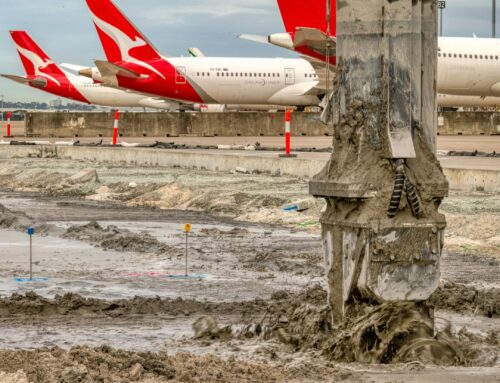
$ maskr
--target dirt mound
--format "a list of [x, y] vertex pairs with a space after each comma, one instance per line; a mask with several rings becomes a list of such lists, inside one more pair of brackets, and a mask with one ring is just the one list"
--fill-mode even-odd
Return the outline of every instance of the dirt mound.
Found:
[[28, 227], [34, 227], [37, 234], [40, 235], [54, 234], [57, 235], [63, 231], [53, 225], [48, 224], [44, 223], [38, 223], [36, 222], [25, 214], [20, 212], [14, 212], [8, 209], [2, 205], [0, 205], [0, 228], [16, 230], [17, 231], [25, 232]]
[[173, 253], [177, 252], [174, 248], [162, 243], [147, 233], [137, 234], [125, 229], [121, 229], [111, 225], [104, 228], [94, 221], [84, 225], [77, 225], [69, 227], [63, 237], [66, 238], [90, 242], [91, 243], [106, 250], [125, 251], [144, 253], [146, 252], [165, 253]]
[[219, 228], [203, 228], [200, 232], [201, 235], [206, 236], [212, 237], [219, 238], [226, 236], [235, 237], [244, 237], [250, 234], [250, 232], [246, 229], [245, 229], [237, 227], [234, 228], [226, 231], [218, 229]]
[[445, 281], [431, 297], [430, 302], [434, 307], [441, 309], [446, 309], [462, 313], [468, 313], [481, 314], [490, 317], [500, 317], [500, 289], [479, 290], [471, 286]]
[[136, 297], [129, 300], [124, 299], [112, 301], [107, 301], [91, 298], [85, 298], [77, 294], [69, 293], [62, 295], [58, 295], [53, 299], [47, 299], [29, 291], [26, 295], [14, 294], [9, 297], [0, 299], [0, 316], [6, 317], [11, 316], [31, 316], [35, 315], [39, 318], [43, 316], [62, 315], [101, 315], [113, 317], [132, 315], [159, 315], [163, 314], [176, 316], [180, 315], [187, 316], [192, 315], [215, 314], [221, 315], [228, 314], [240, 314], [246, 316], [259, 313], [265, 310], [267, 306], [265, 302], [258, 300], [234, 303], [210, 303], [187, 300], [181, 298], [169, 299]]
[[162, 381], [175, 382], [219, 382], [223, 383], [256, 382], [286, 382], [294, 379], [293, 374], [282, 367], [276, 367], [266, 364], [243, 361], [232, 358], [226, 360], [210, 355], [199, 356], [188, 354], [178, 354], [174, 356], [170, 356], [163, 352], [157, 353], [146, 353], [119, 351], [105, 346], [97, 348], [75, 347], [68, 351], [58, 348], [44, 349], [33, 351], [0, 351], [0, 370], [8, 372], [24, 371], [28, 377], [30, 382], [37, 383], [58, 382], [63, 383], [86, 382], [127, 382], [131, 381], [152, 382]]

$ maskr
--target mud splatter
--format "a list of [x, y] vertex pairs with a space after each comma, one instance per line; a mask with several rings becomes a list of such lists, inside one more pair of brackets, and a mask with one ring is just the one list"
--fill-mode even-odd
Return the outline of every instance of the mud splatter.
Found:
[[[433, 325], [428, 309], [425, 305], [411, 302], [399, 303], [388, 303], [372, 306], [366, 304], [357, 307], [357, 311], [347, 314], [344, 322], [332, 324], [330, 309], [326, 305], [326, 292], [318, 286], [294, 297], [284, 292], [273, 295], [275, 302], [270, 305], [261, 322], [246, 328], [238, 335], [243, 338], [249, 338], [253, 336], [262, 336], [265, 340], [276, 339], [286, 345], [293, 352], [313, 350], [319, 351], [326, 357], [339, 362], [384, 363], [403, 363], [417, 361], [426, 364], [433, 364], [449, 366], [495, 366], [500, 350], [496, 344], [497, 334], [493, 333], [488, 336], [494, 344], [489, 349], [485, 345], [486, 341], [483, 336], [469, 337], [468, 343], [463, 341], [463, 335], [455, 334], [449, 329], [443, 332], [434, 334]], [[485, 354], [492, 356], [485, 358]]]

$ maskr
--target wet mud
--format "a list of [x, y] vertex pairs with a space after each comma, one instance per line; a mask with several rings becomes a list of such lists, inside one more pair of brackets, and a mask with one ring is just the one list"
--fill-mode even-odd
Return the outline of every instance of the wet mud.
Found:
[[348, 314], [342, 323], [332, 323], [330, 309], [325, 305], [326, 292], [318, 286], [292, 297], [285, 293], [274, 295], [275, 301], [268, 309], [262, 321], [246, 327], [238, 336], [249, 338], [253, 336], [278, 340], [295, 352], [318, 351], [327, 358], [338, 362], [380, 364], [405, 363], [417, 361], [424, 364], [451, 366], [496, 366], [500, 357], [499, 331], [492, 331], [485, 336], [471, 334], [464, 328], [457, 333], [453, 331], [450, 322], [443, 330], [435, 332], [430, 308], [423, 304], [407, 303], [386, 303], [374, 306], [364, 304], [357, 307], [356, 311]]
[[148, 315], [153, 316], [162, 315], [181, 316], [185, 317], [204, 314], [219, 315], [240, 315], [244, 317], [248, 315], [256, 315], [266, 309], [267, 305], [265, 301], [257, 299], [253, 301], [220, 303], [203, 302], [181, 298], [171, 299], [136, 297], [132, 299], [125, 299], [110, 301], [83, 297], [77, 294], [68, 293], [63, 295], [58, 295], [53, 299], [44, 298], [33, 292], [22, 294], [15, 294], [6, 298], [0, 298], [0, 317], [26, 317], [35, 316], [39, 320], [44, 317], [59, 316], [77, 316], [81, 315], [117, 317], [137, 315]]
[[461, 313], [472, 313], [476, 315], [483, 315], [490, 318], [495, 317], [500, 317], [500, 288], [493, 288], [485, 290], [480, 290], [472, 286], [445, 281], [431, 297], [430, 304], [439, 309], [449, 310]]
[[[76, 184], [68, 181], [89, 164], [39, 158], [27, 167], [25, 159], [0, 165], [0, 187], [22, 193], [1, 193], [0, 222], [0, 246], [13, 254], [2, 254], [3, 269], [0, 275], [4, 282], [0, 299], [0, 339], [5, 350], [0, 351], [0, 382], [211, 382], [329, 382], [333, 381], [368, 382], [407, 381], [410, 377], [417, 382], [457, 381], [467, 382], [480, 376], [486, 382], [498, 380], [500, 373], [498, 270], [500, 220], [497, 197], [451, 195], [442, 209], [450, 221], [449, 244], [442, 258], [442, 284], [429, 303], [440, 324], [432, 330], [426, 308], [412, 304], [360, 305], [345, 323], [332, 323], [323, 282], [324, 270], [318, 220], [320, 205], [300, 213], [282, 212], [283, 204], [306, 198], [308, 185], [302, 180], [262, 175], [230, 174], [172, 169], [97, 166], [97, 177]], [[38, 243], [47, 246], [36, 254], [41, 268], [51, 279], [51, 285], [20, 286], [5, 282], [26, 268], [12, 230], [22, 232], [32, 224], [40, 234], [54, 237]], [[195, 274], [208, 274], [208, 279], [170, 281], [161, 274], [175, 271], [183, 262], [183, 225], [187, 221], [193, 223], [189, 264]], [[378, 369], [366, 372], [374, 362]], [[72, 250], [57, 249], [58, 243]], [[444, 366], [431, 371], [433, 365]]]
[[68, 228], [62, 237], [91, 243], [106, 250], [125, 251], [142, 253], [149, 252], [167, 254], [177, 251], [173, 248], [162, 243], [147, 233], [136, 234], [125, 229], [121, 229], [115, 226], [102, 227], [99, 223], [94, 221], [84, 225], [74, 225]]

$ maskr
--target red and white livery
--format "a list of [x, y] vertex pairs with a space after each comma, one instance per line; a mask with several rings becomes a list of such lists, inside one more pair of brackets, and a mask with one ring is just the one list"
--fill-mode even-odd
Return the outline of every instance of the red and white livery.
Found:
[[67, 72], [54, 62], [34, 41], [26, 31], [11, 31], [10, 33], [26, 72], [26, 76], [22, 76], [3, 74], [1, 76], [19, 83], [33, 87], [61, 97], [88, 104], [116, 107], [143, 107], [161, 109], [169, 109], [179, 104], [140, 94], [108, 87], [94, 81], [86, 77]]
[[201, 57], [168, 58], [160, 54], [153, 45], [110, 0], [87, 0], [95, 26], [108, 61], [95, 61], [104, 82], [112, 86], [129, 89], [143, 93], [181, 101], [202, 104], [261, 104], [304, 106], [318, 105], [324, 90], [319, 86], [320, 80], [313, 67], [308, 61], [299, 59], [223, 58]]

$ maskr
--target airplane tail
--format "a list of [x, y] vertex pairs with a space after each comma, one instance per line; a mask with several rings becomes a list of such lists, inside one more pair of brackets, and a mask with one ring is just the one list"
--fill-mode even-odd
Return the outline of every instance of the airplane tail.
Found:
[[40, 76], [52, 80], [57, 84], [59, 84], [58, 76], [65, 76], [61, 69], [51, 59], [36, 43], [26, 31], [10, 31], [11, 36], [18, 52], [23, 65], [28, 76]]
[[142, 66], [140, 63], [161, 58], [161, 56], [157, 50], [139, 30], [115, 4], [110, 0], [86, 0], [92, 15], [95, 26], [106, 56], [108, 61], [112, 63], [125, 62], [132, 62]]
[[[317, 29], [323, 32], [327, 33], [327, 20], [326, 16], [327, 8], [326, 0], [311, 0], [306, 3], [302, 0], [277, 0], [282, 18], [287, 32], [293, 32], [298, 28], [303, 27]], [[336, 36], [336, 0], [330, 0], [330, 11], [329, 36]]]

